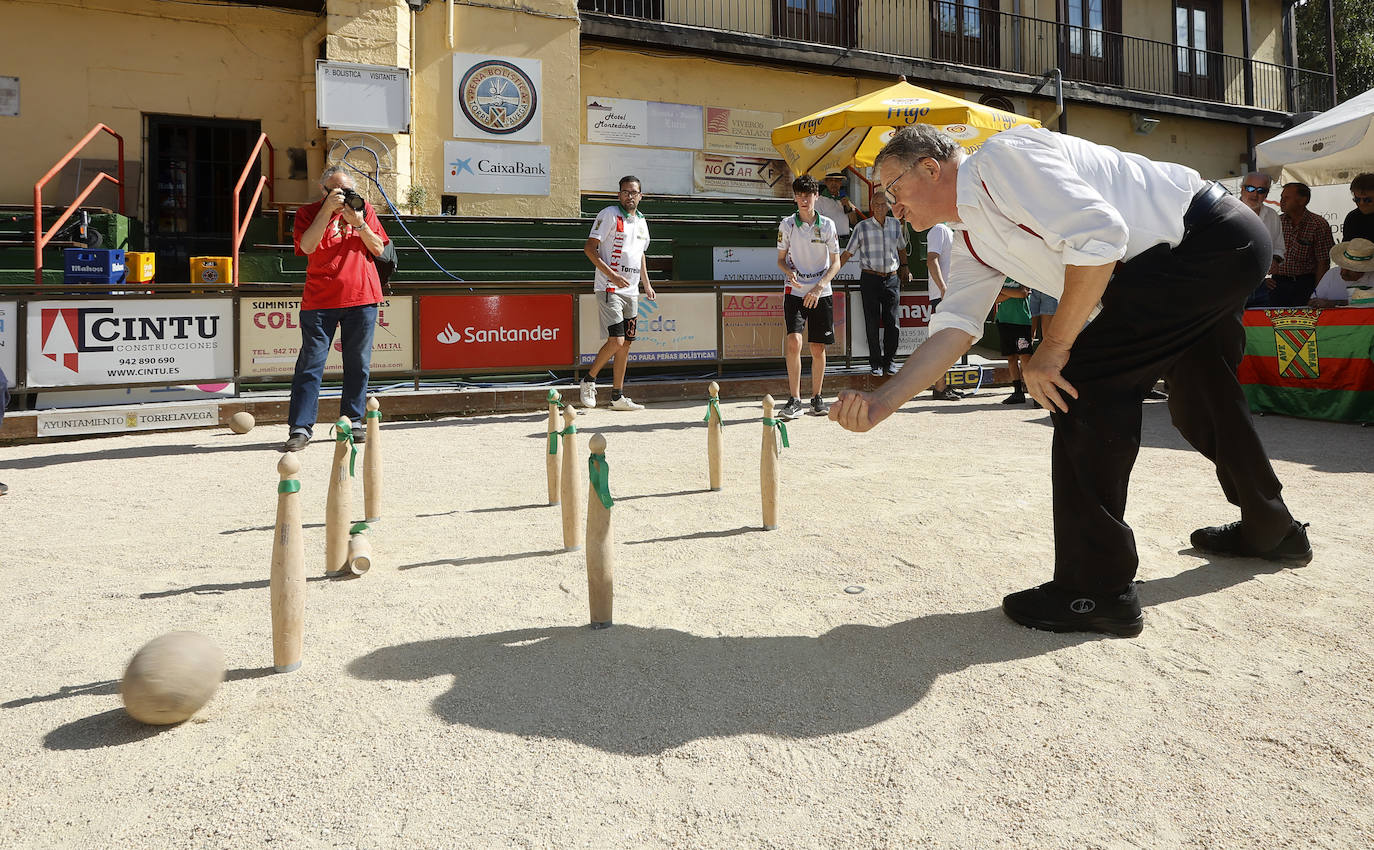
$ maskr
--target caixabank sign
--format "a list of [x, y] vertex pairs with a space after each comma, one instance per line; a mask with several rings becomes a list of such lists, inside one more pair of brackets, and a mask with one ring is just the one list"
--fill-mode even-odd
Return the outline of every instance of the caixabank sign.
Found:
[[574, 355], [572, 295], [503, 295], [499, 296], [427, 296], [420, 299], [420, 336], [421, 370], [431, 371], [571, 365]]
[[173, 383], [193, 383], [233, 375], [233, 320], [231, 299], [125, 300], [89, 301], [38, 301], [28, 304], [26, 344], [27, 384], [31, 387]]

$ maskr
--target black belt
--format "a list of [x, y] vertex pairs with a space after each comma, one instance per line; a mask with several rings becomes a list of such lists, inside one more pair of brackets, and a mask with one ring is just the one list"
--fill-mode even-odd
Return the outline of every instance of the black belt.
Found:
[[1184, 238], [1200, 225], [1206, 222], [1222, 199], [1228, 196], [1226, 189], [1219, 183], [1214, 181], [1210, 181], [1194, 195], [1189, 207], [1183, 216], [1184, 232]]
[[861, 269], [861, 273], [885, 278], [897, 274], [899, 270], [895, 270], [888, 272], [883, 272], [865, 268]]

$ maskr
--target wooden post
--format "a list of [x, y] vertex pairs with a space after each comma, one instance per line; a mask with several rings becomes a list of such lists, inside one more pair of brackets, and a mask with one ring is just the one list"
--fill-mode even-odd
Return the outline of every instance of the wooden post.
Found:
[[708, 386], [709, 398], [707, 416], [707, 442], [710, 491], [720, 491], [722, 484], [722, 450], [723, 424], [719, 411], [719, 384], [713, 381]]
[[366, 404], [367, 412], [365, 416], [366, 426], [366, 438], [364, 454], [364, 481], [365, 520], [370, 523], [380, 520], [383, 488], [382, 459], [379, 442], [379, 437], [381, 414], [379, 408], [379, 402], [375, 396], [370, 396]]
[[299, 494], [300, 484], [296, 476], [300, 469], [300, 459], [296, 453], [284, 453], [277, 465], [280, 479], [278, 489], [277, 508], [270, 571], [270, 600], [273, 640], [274, 669], [278, 672], [290, 672], [300, 667], [303, 642], [303, 616], [305, 593], [304, 550]]
[[547, 427], [549, 435], [545, 448], [548, 500], [548, 505], [556, 505], [560, 503], [560, 464], [558, 453], [559, 437], [557, 436], [560, 429], [558, 411], [561, 394], [556, 390], [550, 388], [548, 396], [548, 422]]
[[764, 418], [761, 454], [760, 474], [763, 523], [764, 530], [773, 530], [777, 528], [777, 502], [780, 479], [778, 460], [780, 452], [774, 417], [775, 402], [771, 395], [766, 395], [763, 400]]
[[562, 512], [564, 546], [566, 550], [575, 551], [582, 548], [584, 532], [582, 510], [578, 492], [580, 481], [577, 471], [577, 449], [575, 439], [575, 426], [576, 412], [571, 404], [567, 404], [562, 411], [564, 425], [562, 436], [561, 480], [560, 485]]
[[336, 443], [332, 462], [326, 508], [326, 533], [325, 576], [336, 576], [347, 572], [347, 555], [349, 520], [351, 512], [351, 454], [354, 447], [351, 434], [351, 425], [346, 418], [340, 418], [335, 425], [335, 435]]
[[606, 443], [605, 437], [597, 433], [589, 439], [589, 484], [587, 500], [586, 539], [586, 560], [591, 629], [603, 629], [612, 626], [614, 564], [613, 523], [610, 501], [607, 464], [604, 456]]

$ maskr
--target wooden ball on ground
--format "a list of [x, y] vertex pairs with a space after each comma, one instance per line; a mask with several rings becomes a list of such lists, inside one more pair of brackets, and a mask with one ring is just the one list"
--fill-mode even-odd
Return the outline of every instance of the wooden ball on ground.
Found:
[[236, 434], [245, 434], [252, 430], [255, 425], [255, 420], [252, 414], [246, 411], [240, 411], [233, 414], [229, 419], [228, 423], [231, 430]]
[[128, 713], [136, 720], [150, 725], [165, 725], [183, 722], [209, 701], [225, 675], [223, 654], [212, 642], [198, 632], [178, 631], [158, 637], [141, 648], [130, 662], [121, 681], [120, 693]]

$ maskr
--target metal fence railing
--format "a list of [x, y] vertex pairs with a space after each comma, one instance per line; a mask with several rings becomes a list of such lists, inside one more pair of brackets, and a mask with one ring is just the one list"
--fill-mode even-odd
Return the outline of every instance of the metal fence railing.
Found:
[[[1059, 67], [1065, 79], [1140, 92], [1289, 112], [1324, 110], [1331, 107], [1331, 75], [1109, 30], [1079, 26], [1004, 12], [965, 0], [660, 0], [579, 0], [578, 7], [586, 15], [636, 19], [866, 51], [901, 58], [930, 59], [960, 65], [1034, 75]], [[1160, 28], [1172, 27], [1172, 21], [1161, 19]]]

